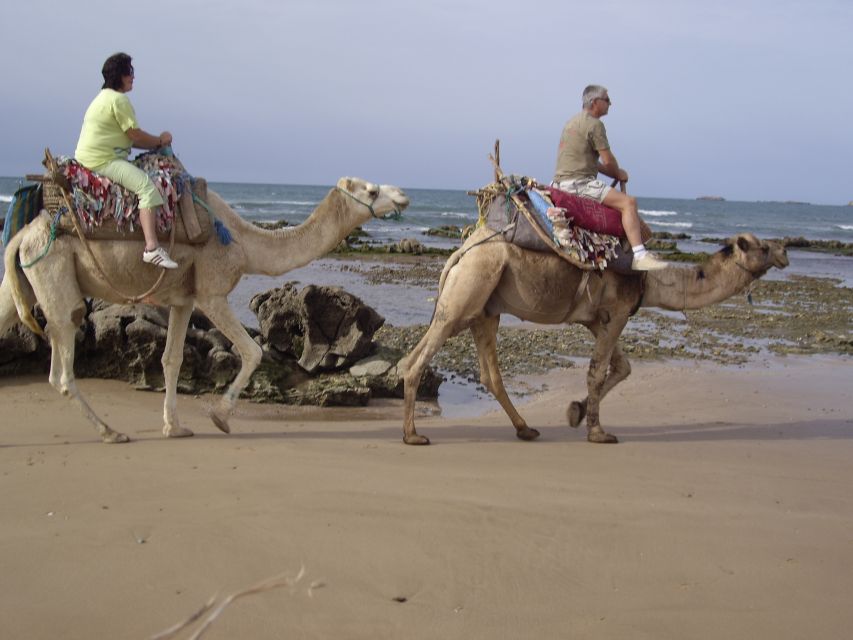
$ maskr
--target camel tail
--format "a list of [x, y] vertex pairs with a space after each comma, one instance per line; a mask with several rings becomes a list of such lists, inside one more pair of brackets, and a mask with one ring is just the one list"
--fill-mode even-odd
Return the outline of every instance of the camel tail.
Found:
[[464, 254], [464, 251], [460, 248], [453, 252], [446, 262], [439, 279], [438, 292], [436, 296], [432, 314], [430, 320], [430, 324], [432, 324], [441, 294], [443, 290], [446, 279], [449, 272], [458, 262]]
[[5, 275], [3, 280], [8, 280], [11, 296], [20, 319], [31, 331], [38, 335], [44, 335], [43, 331], [32, 315], [26, 296], [23, 291], [18, 274], [16, 260], [21, 243], [25, 235], [23, 232], [19, 232], [12, 239], [5, 249], [4, 258]]
[[461, 247], [453, 252], [447, 261], [440, 276], [439, 282], [438, 293], [436, 299], [437, 301], [444, 287], [445, 282], [450, 270], [458, 263], [464, 253]]

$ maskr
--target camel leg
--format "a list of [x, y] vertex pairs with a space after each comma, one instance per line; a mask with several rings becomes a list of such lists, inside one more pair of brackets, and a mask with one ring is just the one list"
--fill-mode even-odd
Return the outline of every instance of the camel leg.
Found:
[[73, 370], [75, 346], [75, 334], [80, 322], [74, 322], [75, 317], [81, 320], [85, 309], [76, 308], [72, 313], [57, 313], [55, 307], [44, 309], [48, 322], [48, 330], [52, 349], [49, 382], [59, 393], [68, 398], [79, 408], [81, 412], [96, 428], [103, 442], [108, 443], [122, 443], [130, 441], [127, 436], [112, 429], [97, 416], [77, 388]]
[[193, 308], [192, 304], [177, 306], [171, 306], [170, 313], [167, 340], [161, 361], [163, 366], [166, 394], [164, 405], [164, 421], [163, 434], [168, 437], [186, 437], [194, 435], [192, 431], [180, 425], [177, 412], [177, 383], [183, 359], [183, 352], [187, 329]]
[[[85, 315], [85, 306], [82, 295], [74, 275], [75, 269], [72, 258], [63, 262], [57, 260], [53, 255], [49, 255], [35, 267], [28, 270], [26, 276], [29, 286], [22, 286], [25, 296], [38, 299], [47, 320], [47, 327], [51, 345], [51, 366], [49, 378], [50, 384], [61, 394], [72, 401], [96, 428], [104, 443], [121, 443], [130, 441], [127, 436], [112, 429], [97, 416], [77, 388], [74, 373], [75, 334]], [[0, 303], [2, 327], [7, 322], [5, 307], [6, 289], [4, 288]], [[31, 260], [32, 257], [22, 252], [22, 260]], [[50, 276], [60, 273], [61, 279]]]
[[[624, 354], [618, 342], [614, 349], [611, 357], [609, 369], [603, 386], [602, 387], [599, 401], [601, 402], [610, 390], [629, 376], [631, 372], [630, 362]], [[586, 415], [588, 399], [587, 397], [582, 401], [573, 401], [567, 409], [567, 418], [570, 426], [574, 428], [578, 427]]]
[[588, 395], [586, 401], [586, 416], [588, 431], [587, 441], [597, 443], [615, 443], [619, 440], [614, 436], [605, 432], [600, 425], [599, 411], [601, 398], [611, 359], [619, 337], [628, 319], [629, 318], [612, 318], [606, 323], [598, 321], [588, 326], [596, 338], [594, 349], [587, 376], [587, 383]]
[[218, 297], [197, 300], [197, 305], [208, 317], [211, 321], [235, 346], [241, 357], [241, 368], [234, 380], [223, 395], [218, 407], [211, 410], [210, 416], [215, 425], [225, 433], [230, 433], [228, 420], [233, 411], [237, 399], [248, 383], [252, 374], [261, 362], [263, 352], [261, 348], [246, 331], [230, 308], [225, 297]]
[[[20, 320], [14, 302], [11, 284], [8, 278], [4, 276], [1, 284], [0, 282], [0, 337]], [[36, 302], [26, 280], [22, 278], [20, 280], [22, 290], [27, 298], [26, 302], [28, 306], [32, 306]]]
[[398, 369], [403, 372], [404, 388], [404, 443], [412, 445], [426, 445], [431, 444], [428, 437], [417, 434], [414, 420], [415, 402], [422, 374], [434, 355], [438, 352], [448, 339], [459, 332], [452, 324], [439, 320], [434, 319], [424, 335], [408, 356], [402, 359], [398, 365]]
[[493, 394], [509, 417], [516, 430], [516, 435], [520, 440], [530, 441], [539, 437], [540, 433], [536, 430], [528, 427], [525, 421], [512, 404], [503, 384], [498, 361], [496, 346], [497, 332], [500, 320], [499, 316], [488, 317], [482, 315], [473, 322], [471, 330], [476, 345], [480, 366], [482, 384]]
[[405, 444], [420, 445], [429, 444], [429, 438], [417, 434], [414, 421], [415, 401], [422, 373], [433, 357], [441, 348], [447, 340], [469, 326], [477, 317], [482, 316], [482, 311], [489, 297], [499, 282], [502, 275], [502, 269], [484, 273], [480, 271], [466, 271], [464, 267], [465, 263], [461, 261], [450, 269], [444, 281], [433, 318], [425, 334], [409, 355], [402, 359], [398, 366], [404, 381], [404, 440]]

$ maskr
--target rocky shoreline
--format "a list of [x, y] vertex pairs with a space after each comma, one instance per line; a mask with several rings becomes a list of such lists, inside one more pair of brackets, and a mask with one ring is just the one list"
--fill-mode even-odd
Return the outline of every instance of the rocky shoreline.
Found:
[[[713, 306], [684, 313], [642, 308], [628, 324], [620, 339], [623, 348], [631, 359], [678, 359], [707, 361], [723, 365], [744, 365], [759, 357], [822, 354], [844, 356], [853, 355], [853, 288], [840, 286], [840, 280], [793, 275], [785, 280], [759, 280], [751, 290], [751, 303], [744, 294]], [[499, 331], [498, 353], [505, 378], [540, 374], [556, 368], [573, 366], [576, 359], [587, 359], [591, 354], [592, 340], [586, 329], [579, 325], [544, 326], [524, 324], [520, 326], [502, 326]], [[445, 259], [439, 256], [422, 256], [363, 254], [353, 251], [338, 255], [343, 271], [358, 273], [372, 285], [394, 284], [421, 287], [434, 294]], [[440, 371], [475, 382], [479, 377], [476, 353], [469, 333], [465, 332], [449, 340], [431, 363]], [[408, 352], [426, 331], [426, 324], [407, 326], [383, 326], [376, 334], [377, 341], [401, 352]], [[667, 260], [696, 263], [707, 259], [708, 254], [678, 253], [676, 242], [675, 249], [665, 254]], [[660, 243], [689, 238], [683, 234], [658, 233], [654, 235]]]
[[[402, 398], [404, 386], [396, 364], [405, 354], [375, 341], [373, 336], [385, 319], [359, 299], [340, 288], [310, 285], [300, 289], [289, 283], [253, 297], [250, 308], [257, 316], [261, 330], [246, 329], [263, 350], [262, 360], [241, 397], [257, 402], [323, 406], [365, 406], [372, 397]], [[86, 314], [76, 336], [75, 367], [76, 376], [124, 380], [141, 390], [162, 390], [165, 384], [161, 360], [167, 337], [168, 309], [156, 306], [111, 304], [98, 300], [87, 300]], [[193, 312], [184, 345], [183, 361], [177, 385], [180, 394], [222, 393], [240, 370], [241, 360], [231, 341], [200, 312]], [[19, 323], [0, 337], [0, 375], [47, 374], [51, 357], [49, 344]], [[418, 388], [419, 398], [436, 398], [441, 378], [429, 369]], [[45, 328], [45, 321], [37, 308], [35, 319]]]
[[[704, 360], [726, 365], [744, 364], [758, 355], [819, 354], [853, 355], [851, 320], [853, 316], [853, 289], [838, 286], [836, 280], [795, 276], [787, 281], [759, 281], [751, 292], [752, 304], [743, 295], [706, 308], [679, 313], [642, 308], [628, 324], [620, 339], [623, 348], [630, 358], [651, 359], [683, 359]], [[525, 325], [500, 327], [498, 349], [504, 373], [526, 375], [565, 365], [569, 358], [589, 358], [593, 339], [581, 325]], [[437, 368], [470, 375], [477, 370], [477, 362], [473, 344], [466, 333], [450, 340], [432, 362]], [[376, 334], [377, 341], [407, 352], [424, 333], [426, 325], [401, 327], [384, 326]], [[400, 282], [405, 276], [399, 269], [388, 269], [388, 281]], [[379, 283], [384, 277], [372, 270], [368, 275]]]

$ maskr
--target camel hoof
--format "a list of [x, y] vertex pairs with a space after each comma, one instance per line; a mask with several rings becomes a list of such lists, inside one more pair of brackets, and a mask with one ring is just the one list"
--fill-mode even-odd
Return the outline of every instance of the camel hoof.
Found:
[[227, 421], [227, 418], [221, 416], [215, 411], [211, 411], [209, 415], [214, 424], [218, 429], [227, 434], [230, 434], [230, 427]]
[[404, 436], [404, 443], [410, 445], [429, 445], [431, 441], [427, 437], [415, 434], [411, 436], [408, 435]]
[[516, 435], [518, 439], [525, 441], [532, 441], [540, 436], [540, 432], [534, 428], [525, 427], [517, 430]]
[[618, 442], [618, 438], [615, 436], [602, 431], [598, 432], [590, 433], [588, 435], [588, 441], [592, 443], [614, 444]]
[[567, 410], [567, 418], [570, 427], [577, 428], [585, 417], [586, 413], [586, 406], [584, 402], [572, 401]]
[[194, 435], [193, 431], [189, 429], [182, 427], [178, 426], [176, 427], [174, 426], [170, 428], [164, 426], [163, 432], [166, 437], [175, 438], [189, 437]]
[[102, 442], [110, 444], [123, 443], [130, 442], [130, 438], [124, 434], [116, 432], [112, 432], [102, 436]]

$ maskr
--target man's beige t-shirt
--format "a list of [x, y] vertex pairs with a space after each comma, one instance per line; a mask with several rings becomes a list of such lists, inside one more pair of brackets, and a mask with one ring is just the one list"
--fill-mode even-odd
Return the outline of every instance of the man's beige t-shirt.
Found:
[[561, 135], [555, 172], [554, 181], [559, 182], [564, 180], [589, 179], [595, 179], [599, 173], [597, 168], [599, 156], [599, 152], [610, 148], [603, 122], [598, 118], [593, 117], [585, 110], [570, 119], [565, 125]]
[[130, 128], [139, 128], [133, 107], [126, 94], [110, 89], [103, 89], [95, 98], [86, 111], [75, 154], [76, 160], [89, 169], [94, 169], [117, 158], [127, 159], [133, 144], [125, 132]]

